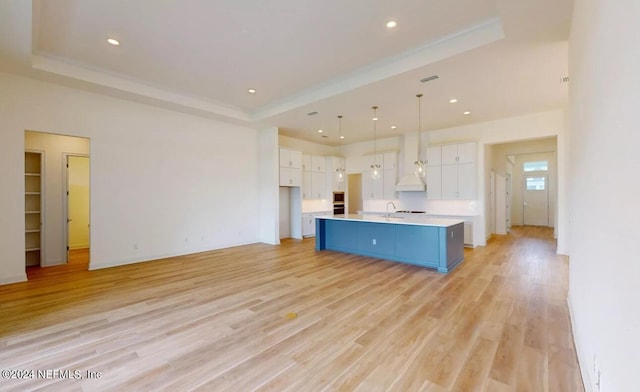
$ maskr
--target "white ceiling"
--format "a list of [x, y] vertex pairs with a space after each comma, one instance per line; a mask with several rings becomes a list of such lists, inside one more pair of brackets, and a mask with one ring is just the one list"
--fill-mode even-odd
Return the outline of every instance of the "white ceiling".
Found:
[[[567, 73], [567, 44], [573, 0], [276, 0], [191, 0], [173, 1], [141, 0], [37, 0], [0, 3], [0, 68], [74, 86], [257, 127], [278, 126], [282, 134], [326, 144], [337, 144], [338, 114], [342, 114], [345, 143], [373, 138], [371, 105], [379, 105], [378, 137], [417, 131], [417, 93], [423, 93], [422, 130], [435, 129], [562, 107], [567, 103], [567, 85], [560, 81]], [[118, 38], [122, 45], [115, 47], [105, 43], [108, 37]], [[388, 20], [396, 20], [399, 26], [392, 30], [384, 27]], [[438, 74], [436, 81], [421, 83], [419, 79]], [[447, 102], [453, 97], [460, 99], [456, 105]], [[247, 88], [256, 88], [257, 94], [248, 94]], [[316, 131], [322, 127], [326, 139]], [[320, 114], [308, 116], [314, 110]]]

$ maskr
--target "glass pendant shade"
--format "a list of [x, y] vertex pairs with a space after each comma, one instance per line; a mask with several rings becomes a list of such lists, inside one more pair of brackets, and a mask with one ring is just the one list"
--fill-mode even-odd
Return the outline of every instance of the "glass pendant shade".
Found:
[[371, 166], [371, 179], [374, 180], [379, 180], [381, 176], [381, 169], [380, 165], [376, 164], [372, 165]]
[[416, 160], [415, 163], [414, 173], [416, 177], [420, 178], [424, 178], [426, 175], [426, 167], [425, 162], [424, 162], [420, 160]]

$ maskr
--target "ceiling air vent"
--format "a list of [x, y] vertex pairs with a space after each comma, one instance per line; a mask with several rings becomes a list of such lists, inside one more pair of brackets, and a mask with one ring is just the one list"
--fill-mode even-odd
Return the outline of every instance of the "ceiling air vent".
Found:
[[317, 111], [313, 111], [306, 114], [309, 116], [317, 115], [318, 113]]
[[424, 83], [430, 81], [440, 78], [439, 77], [438, 75], [433, 75], [428, 77], [427, 77], [420, 80], [420, 82]]

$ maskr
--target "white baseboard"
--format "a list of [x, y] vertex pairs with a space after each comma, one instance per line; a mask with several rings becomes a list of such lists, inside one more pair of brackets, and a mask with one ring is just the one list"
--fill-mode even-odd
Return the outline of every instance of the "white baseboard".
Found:
[[69, 248], [71, 250], [85, 249], [89, 248], [89, 244], [88, 243], [86, 244], [82, 244], [70, 245]]
[[212, 251], [234, 247], [248, 245], [257, 243], [257, 241], [246, 241], [248, 242], [232, 243], [227, 243], [219, 244], [213, 247], [206, 246], [186, 249], [180, 251], [158, 254], [153, 254], [123, 259], [118, 261], [110, 262], [105, 263], [105, 262], [91, 260], [89, 264], [89, 270], [94, 270], [114, 267], [151, 261], [173, 257], [188, 255], [204, 252]]
[[26, 272], [20, 275], [4, 277], [0, 278], [0, 285], [12, 284], [13, 283], [25, 282], [27, 281], [27, 277]]
[[593, 392], [593, 390], [589, 373], [586, 370], [590, 363], [584, 355], [582, 351], [582, 346], [580, 343], [579, 335], [577, 333], [574, 320], [575, 320], [571, 301], [571, 294], [570, 292], [567, 298], [567, 302], [571, 324], [572, 332], [574, 340], [574, 345], [575, 347], [581, 374], [583, 384], [586, 392]]

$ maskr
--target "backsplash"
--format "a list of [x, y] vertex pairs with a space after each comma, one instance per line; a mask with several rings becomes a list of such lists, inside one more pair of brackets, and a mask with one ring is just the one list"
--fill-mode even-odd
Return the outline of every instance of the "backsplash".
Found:
[[333, 211], [333, 206], [330, 200], [326, 199], [316, 200], [302, 200], [302, 213], [310, 212]]
[[424, 192], [399, 192], [399, 199], [385, 200], [367, 200], [363, 201], [363, 211], [375, 211], [384, 212], [386, 208], [387, 202], [392, 201], [395, 205], [397, 210], [402, 210], [425, 211], [430, 214], [453, 215], [481, 215], [478, 202], [474, 200], [426, 200]]

